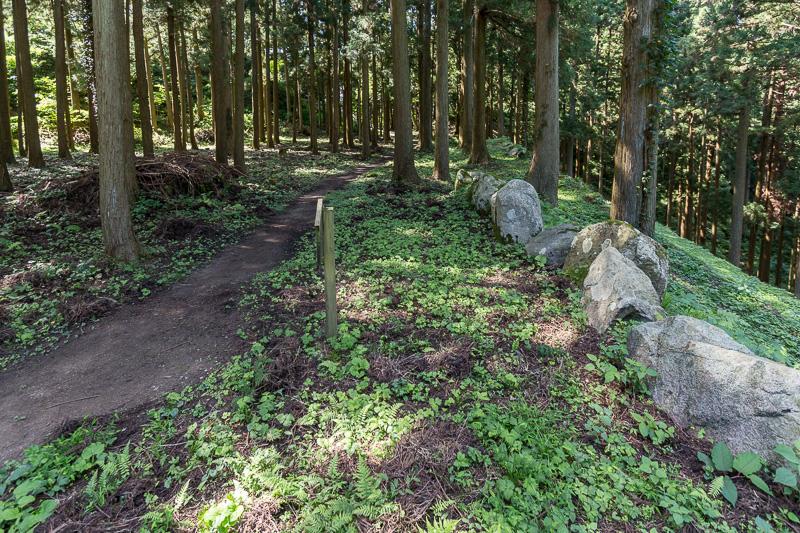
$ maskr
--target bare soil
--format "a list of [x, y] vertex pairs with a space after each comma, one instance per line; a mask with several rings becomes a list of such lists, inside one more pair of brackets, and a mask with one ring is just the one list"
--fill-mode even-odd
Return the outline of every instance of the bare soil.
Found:
[[[319, 187], [303, 196], [238, 243], [227, 248], [207, 265], [197, 270], [182, 282], [137, 304], [124, 305], [112, 311], [82, 334], [45, 355], [28, 358], [17, 367], [0, 374], [0, 463], [19, 458], [26, 447], [46, 441], [85, 417], [102, 417], [118, 411], [129, 411], [145, 404], [164, 392], [181, 390], [187, 385], [201, 380], [222, 363], [247, 349], [249, 344], [236, 335], [242, 321], [236, 309], [240, 288], [255, 274], [275, 267], [292, 255], [296, 240], [312, 228], [317, 199], [338, 188], [377, 165], [371, 164], [329, 179]], [[184, 228], [177, 224], [163, 231], [181, 232]]]

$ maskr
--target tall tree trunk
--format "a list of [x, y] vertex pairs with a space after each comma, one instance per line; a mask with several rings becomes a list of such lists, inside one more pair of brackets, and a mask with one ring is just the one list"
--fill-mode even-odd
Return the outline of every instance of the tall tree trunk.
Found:
[[710, 251], [712, 255], [716, 255], [719, 212], [719, 191], [721, 171], [721, 146], [722, 126], [720, 121], [718, 128], [714, 151], [714, 184], [712, 210], [712, 219], [711, 240]]
[[[350, 59], [345, 54], [344, 61], [344, 96], [343, 100], [345, 131], [345, 141], [348, 148], [353, 149], [355, 145], [354, 140], [353, 107], [352, 97], [353, 93], [352, 76]], [[348, 1], [345, 6], [343, 16], [343, 45], [346, 49], [349, 41], [349, 12], [350, 6]]]
[[750, 106], [746, 105], [740, 112], [738, 130], [734, 189], [731, 222], [730, 244], [728, 261], [739, 269], [741, 260], [741, 248], [743, 225], [743, 210], [747, 185], [747, 151], [750, 115]]
[[215, 156], [217, 163], [227, 164], [228, 152], [226, 125], [226, 110], [223, 86], [228, 83], [225, 73], [225, 65], [222, 22], [221, 17], [221, 6], [222, 0], [211, 0], [211, 22], [210, 26], [212, 46], [212, 71], [211, 75], [214, 122]]
[[125, 29], [123, 0], [94, 0], [93, 13], [98, 49], [104, 52], [97, 55], [97, 86], [99, 126], [101, 130], [99, 167], [100, 183], [100, 214], [106, 254], [113, 259], [125, 262], [138, 260], [140, 247], [133, 230], [130, 208], [135, 198], [132, 189], [136, 182], [135, 160], [129, 64], [129, 54]]
[[558, 10], [559, 6], [556, 0], [537, 0], [536, 17], [536, 47], [535, 112], [535, 132], [532, 159], [526, 177], [542, 197], [554, 206], [558, 203], [559, 151], [558, 61]]
[[378, 94], [378, 78], [376, 54], [374, 52], [372, 55], [372, 121], [371, 144], [374, 149], [378, 149], [379, 122], [380, 116], [380, 108]]
[[187, 42], [185, 29], [183, 19], [179, 20], [179, 30], [181, 42], [181, 57], [180, 59], [184, 82], [183, 91], [183, 100], [187, 103], [185, 104], [187, 114], [186, 121], [189, 127], [189, 138], [192, 151], [198, 149], [195, 133], [194, 116], [194, 107], [192, 103], [191, 92], [191, 72], [189, 67]]
[[707, 142], [706, 136], [704, 134], [700, 152], [702, 159], [701, 163], [700, 182], [700, 187], [697, 198], [697, 206], [696, 243], [704, 247], [706, 242], [707, 234], [708, 204], [708, 183], [710, 180], [712, 160], [712, 155], [710, 146]]
[[311, 0], [307, 0], [308, 20], [309, 66], [309, 97], [310, 127], [311, 133], [310, 146], [312, 154], [318, 154], [317, 139], [316, 91], [315, 85], [316, 83], [314, 56], [315, 49], [314, 45], [315, 19], [313, 15]]
[[430, 84], [431, 80], [431, 0], [422, 0], [419, 5], [420, 23], [419, 31], [420, 41], [419, 76], [420, 98], [420, 124], [419, 133], [420, 143], [419, 150], [424, 151], [430, 151], [433, 147], [431, 127], [432, 123], [432, 102], [431, 98], [432, 92]]
[[[260, 64], [259, 49], [259, 32], [256, 20], [256, 7], [255, 3], [250, 3], [250, 38], [252, 59], [251, 57], [252, 79], [252, 108], [253, 134], [252, 145], [255, 150], [260, 150], [260, 139], [259, 132], [261, 128], [260, 92], [261, 74], [258, 65]], [[198, 95], [201, 94], [198, 90]]]
[[158, 127], [154, 93], [154, 84], [152, 72], [152, 64], [148, 41], [144, 39], [144, 48], [146, 63], [146, 68], [148, 88], [149, 105], [150, 109], [151, 127], [153, 131], [157, 131]]
[[20, 89], [24, 94], [24, 101], [23, 112], [25, 116], [25, 126], [28, 145], [28, 166], [35, 168], [41, 168], [45, 165], [40, 143], [35, 96], [35, 89], [28, 34], [28, 26], [27, 9], [25, 0], [13, 0], [14, 29], [15, 45], [19, 51], [20, 69], [21, 78], [18, 82]]
[[407, 14], [406, 0], [390, 0], [392, 51], [392, 64], [394, 83], [395, 150], [392, 176], [394, 182], [411, 185], [419, 183], [420, 179], [415, 166], [413, 148], [411, 109], [410, 73], [408, 58]]
[[298, 47], [299, 47], [296, 35], [294, 38], [294, 45], [292, 53], [293, 57], [293, 63], [295, 68], [295, 72], [293, 88], [294, 96], [293, 95], [294, 105], [292, 116], [292, 142], [296, 144], [297, 140], [298, 125], [302, 129], [302, 105], [300, 95], [300, 84], [299, 80], [300, 76], [299, 69]]
[[235, 77], [234, 84], [235, 88], [234, 119], [234, 142], [233, 153], [234, 165], [241, 169], [245, 169], [244, 152], [244, 79], [245, 75], [244, 70], [245, 57], [244, 50], [244, 36], [245, 32], [244, 23], [244, 0], [236, 0], [235, 5], [235, 17], [236, 21], [235, 36]]
[[448, 182], [450, 177], [449, 164], [449, 93], [448, 88], [449, 74], [448, 67], [449, 63], [448, 48], [449, 0], [437, 0], [436, 7], [437, 32], [436, 37], [436, 110], [435, 143], [435, 154], [433, 178], [443, 181]]
[[[0, 3], [0, 161], [7, 163], [16, 163], [13, 144], [13, 136], [11, 128], [11, 115], [9, 99], [6, 54], [5, 25], [5, 19], [2, 0]], [[11, 190], [11, 182], [6, 169], [0, 177], [0, 190]]]
[[462, 28], [463, 50], [461, 69], [461, 92], [463, 100], [461, 107], [461, 114], [459, 134], [459, 147], [466, 153], [471, 153], [472, 145], [474, 106], [474, 77], [473, 55], [474, 51], [473, 40], [474, 32], [473, 28], [474, 0], [462, 0], [462, 11], [463, 15]]
[[142, 0], [133, 0], [132, 6], [133, 10], [133, 32], [136, 75], [136, 90], [139, 103], [139, 112], [141, 127], [143, 153], [145, 157], [152, 157], [154, 153], [153, 131], [150, 113], [148, 83], [146, 61], [144, 49], [143, 11]]
[[[254, 75], [258, 80], [258, 94], [253, 97], [257, 99], [259, 116], [258, 119], [258, 129], [256, 133], [254, 130], [254, 136], [258, 136], [260, 144], [266, 141], [266, 117], [264, 108], [266, 104], [265, 91], [265, 83], [263, 73], [263, 56], [262, 45], [260, 35], [260, 31], [257, 29], [255, 45]], [[256, 112], [254, 107], [254, 114]]]
[[781, 213], [781, 219], [778, 232], [777, 255], [777, 260], [775, 272], [775, 278], [774, 285], [779, 288], [782, 286], [784, 251], [784, 243], [785, 221], [785, 213]]
[[504, 137], [505, 135], [504, 103], [503, 78], [503, 64], [499, 57], [498, 59], [498, 137]]
[[273, 68], [274, 68], [272, 97], [273, 125], [272, 129], [274, 142], [276, 144], [280, 144], [279, 96], [278, 71], [279, 71], [278, 62], [278, 22], [276, 4], [276, 0], [272, 0], [272, 19], [275, 26], [273, 33]]
[[70, 96], [72, 109], [76, 111], [80, 111], [80, 94], [75, 81], [72, 70], [76, 62], [73, 43], [72, 33], [70, 28], [66, 21], [67, 16], [66, 12], [70, 6], [66, 3], [63, 7], [65, 22], [65, 37], [67, 49], [68, 69], [68, 75], [70, 87]]
[[[794, 280], [794, 296], [800, 300], [800, 231], [797, 231], [797, 239], [795, 251]], [[795, 228], [800, 222], [800, 202], [797, 203], [795, 218]]]
[[[17, 109], [17, 121], [18, 143], [20, 157], [27, 157], [26, 144], [25, 144], [23, 111], [24, 103], [24, 94], [20, 91], [18, 85], [17, 92], [17, 98], [18, 102]], [[20, 80], [19, 54], [17, 49], [15, 54], [17, 79]]]
[[618, 140], [615, 152], [615, 164], [612, 194], [611, 218], [627, 222], [651, 236], [654, 232], [655, 187], [657, 176], [657, 115], [652, 112], [653, 104], [657, 103], [657, 93], [654, 83], [646, 83], [652, 75], [646, 44], [655, 33], [653, 17], [656, 0], [628, 0], [624, 21], [624, 35]]
[[173, 116], [174, 150], [181, 153], [187, 149], [183, 135], [181, 99], [180, 97], [177, 62], [176, 30], [175, 25], [175, 17], [172, 7], [167, 7], [168, 49], [171, 78]]
[[[370, 143], [370, 130], [369, 119], [370, 115], [369, 100], [369, 58], [366, 51], [362, 51], [360, 55], [360, 62], [361, 78], [360, 82], [361, 96], [361, 109], [359, 121], [361, 148], [361, 157], [366, 160], [370, 154], [369, 141]], [[367, 0], [362, 0], [362, 17], [368, 17], [367, 6]]]
[[64, 29], [63, 4], [61, 0], [54, 0], [52, 4], [53, 8], [55, 39], [55, 66], [56, 88], [57, 126], [58, 159], [71, 159], [69, 148], [67, 125], [67, 115], [69, 110], [66, 55]]
[[474, 68], [473, 79], [474, 86], [473, 90], [474, 100], [473, 104], [472, 137], [469, 164], [486, 164], [490, 160], [486, 140], [486, 11], [482, 8], [476, 8], [474, 16], [473, 55], [473, 64]]
[[[574, 169], [575, 136], [573, 132], [567, 137], [567, 142], [565, 158], [566, 168], [566, 173], [569, 177], [573, 178], [575, 174]], [[576, 101], [576, 82], [570, 85], [569, 116], [569, 120], [570, 128], [574, 128], [575, 109]]]
[[331, 151], [336, 154], [339, 150], [340, 126], [341, 113], [340, 106], [341, 91], [340, 80], [339, 38], [338, 15], [334, 15], [332, 27], [332, 35], [333, 77], [332, 81], [333, 103], [333, 111], [331, 131]]
[[693, 186], [692, 181], [694, 174], [694, 115], [690, 115], [689, 126], [689, 140], [687, 164], [687, 173], [684, 186], [685, 195], [684, 196], [682, 212], [681, 237], [687, 239], [691, 239], [693, 234], [694, 215], [693, 208]]
[[167, 114], [167, 119], [169, 128], [174, 128], [174, 113], [170, 89], [171, 86], [166, 61], [160, 29], [158, 25], [156, 25], [156, 29], [157, 41], [159, 49], [159, 55], [162, 77], [163, 90]]
[[[204, 106], [203, 85], [202, 70], [199, 64], [195, 64], [194, 67], [197, 114], [198, 120], [202, 121], [205, 115]], [[196, 47], [195, 49], [197, 52], [199, 45], [200, 41], [199, 41], [196, 27], [192, 27], [193, 38]], [[256, 70], [254, 66], [252, 70]]]

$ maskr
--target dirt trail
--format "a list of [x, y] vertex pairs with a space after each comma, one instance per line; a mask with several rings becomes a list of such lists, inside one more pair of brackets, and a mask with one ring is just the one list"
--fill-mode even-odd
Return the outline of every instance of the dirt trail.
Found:
[[26, 447], [44, 442], [67, 422], [87, 416], [100, 416], [142, 405], [164, 392], [182, 390], [187, 384], [200, 381], [220, 363], [250, 347], [235, 334], [242, 322], [230, 301], [238, 295], [240, 287], [256, 273], [271, 269], [292, 255], [296, 240], [312, 228], [317, 199], [379, 164], [361, 166], [350, 173], [328, 179], [319, 187], [303, 196], [238, 243], [227, 247], [207, 265], [195, 271], [184, 281], [138, 304], [126, 304], [100, 320], [93, 329], [46, 355], [32, 357], [13, 370], [0, 374], [0, 465], [10, 459], [17, 459]]

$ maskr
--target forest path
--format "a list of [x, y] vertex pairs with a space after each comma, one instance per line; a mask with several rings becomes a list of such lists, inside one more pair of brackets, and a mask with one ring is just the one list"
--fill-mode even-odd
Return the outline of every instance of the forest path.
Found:
[[229, 246], [183, 281], [140, 303], [124, 305], [99, 320], [91, 330], [44, 355], [31, 357], [14, 369], [0, 374], [0, 466], [7, 460], [20, 458], [23, 450], [31, 445], [44, 443], [69, 422], [89, 416], [98, 417], [139, 407], [165, 392], [182, 390], [186, 385], [201, 381], [220, 364], [247, 350], [250, 346], [235, 333], [243, 323], [231, 301], [240, 295], [240, 287], [257, 273], [270, 270], [292, 255], [297, 239], [313, 228], [317, 199], [341, 187], [365, 172], [390, 160], [387, 155], [381, 162], [361, 166], [348, 173], [327, 179], [317, 188], [303, 195], [239, 242]]

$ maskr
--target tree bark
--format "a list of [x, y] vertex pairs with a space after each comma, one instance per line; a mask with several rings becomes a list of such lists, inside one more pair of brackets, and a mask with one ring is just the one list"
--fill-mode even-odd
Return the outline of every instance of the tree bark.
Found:
[[[367, 52], [362, 50], [360, 54], [360, 72], [361, 76], [360, 85], [361, 95], [359, 125], [361, 146], [361, 155], [362, 159], [367, 159], [370, 154], [370, 136], [369, 75], [369, 58]], [[361, 16], [366, 18], [368, 15], [367, 0], [362, 0]]]
[[[13, 136], [11, 128], [11, 116], [8, 87], [8, 78], [6, 56], [5, 22], [4, 7], [2, 1], [0, 1], [0, 160], [4, 163], [16, 163], [13, 144]], [[11, 182], [6, 168], [0, 177], [0, 190], [11, 190]]]
[[[352, 80], [352, 69], [349, 57], [345, 55], [344, 62], [344, 96], [343, 100], [345, 131], [345, 141], [349, 149], [354, 149], [353, 101], [352, 100], [353, 89]], [[343, 46], [347, 47], [349, 40], [349, 0], [345, 5], [343, 17]]]
[[461, 116], [459, 134], [459, 147], [466, 153], [471, 153], [472, 144], [474, 105], [474, 77], [473, 55], [474, 51], [473, 40], [473, 32], [474, 0], [462, 0], [462, 11], [463, 15], [462, 28], [463, 50], [461, 69], [461, 93], [463, 100], [461, 108]]
[[[24, 103], [24, 94], [20, 91], [18, 86], [17, 91], [18, 106], [17, 104], [17, 121], [18, 143], [20, 157], [27, 157], [27, 153], [25, 144], [23, 111]], [[17, 79], [20, 80], [19, 56], [18, 49], [15, 54], [15, 58], [17, 66], [15, 70], [16, 70]]]
[[[260, 137], [259, 132], [261, 128], [260, 92], [261, 76], [259, 65], [260, 64], [259, 51], [259, 32], [256, 19], [256, 7], [255, 3], [250, 3], [250, 31], [251, 51], [252, 105], [253, 136], [252, 145], [255, 150], [260, 150]], [[198, 97], [201, 93], [198, 90]]]
[[652, 236], [654, 232], [655, 187], [657, 176], [657, 116], [653, 104], [657, 103], [656, 83], [647, 83], [653, 75], [646, 43], [654, 36], [653, 12], [656, 7], [656, 0], [628, 0], [624, 22], [624, 35], [618, 140], [615, 152], [615, 164], [612, 194], [611, 218], [627, 222], [640, 229], [646, 234]]
[[[204, 106], [203, 83], [202, 70], [199, 64], [195, 64], [194, 67], [197, 114], [198, 120], [202, 121], [205, 115]], [[200, 42], [198, 38], [197, 29], [193, 26], [192, 31], [194, 41], [198, 47]]]
[[719, 212], [719, 191], [721, 171], [721, 147], [722, 127], [720, 121], [717, 132], [717, 136], [714, 151], [714, 185], [712, 209], [712, 223], [710, 251], [712, 255], [716, 255]]
[[235, 7], [235, 17], [236, 21], [235, 36], [236, 43], [235, 54], [235, 77], [234, 84], [235, 88], [234, 119], [234, 142], [233, 153], [234, 165], [243, 171], [245, 167], [244, 154], [244, 65], [245, 60], [244, 53], [244, 0], [236, 0]]
[[536, 19], [536, 49], [535, 108], [535, 132], [532, 159], [525, 179], [532, 184], [542, 198], [557, 207], [558, 202], [559, 150], [558, 63], [558, 7], [558, 3], [553, 0], [537, 0]]
[[174, 128], [174, 113], [171, 96], [170, 88], [171, 86], [166, 61], [160, 29], [158, 25], [156, 25], [156, 29], [157, 41], [159, 49], [159, 55], [162, 77], [163, 90], [167, 114], [167, 119], [169, 128]]
[[221, 16], [221, 0], [211, 0], [211, 22], [210, 26], [212, 46], [212, 71], [211, 76], [214, 122], [215, 156], [217, 163], [227, 164], [228, 152], [226, 124], [226, 113], [223, 87], [227, 82], [225, 71], [224, 46], [222, 41], [223, 37], [223, 30]]
[[272, 130], [273, 134], [274, 144], [280, 144], [279, 96], [278, 71], [279, 71], [278, 62], [278, 36], [277, 19], [276, 0], [272, 0], [272, 19], [275, 26], [273, 34], [273, 66], [274, 70], [273, 77], [272, 103], [273, 119], [273, 125]]
[[406, 0], [391, 0], [390, 4], [394, 92], [395, 145], [392, 178], [397, 183], [411, 185], [419, 183], [420, 179], [415, 166], [413, 150], [410, 86], [410, 75], [408, 57], [407, 15]]
[[21, 78], [18, 82], [20, 87], [20, 91], [24, 93], [24, 107], [23, 107], [25, 130], [28, 143], [28, 166], [35, 168], [41, 168], [45, 164], [41, 148], [36, 107], [34, 78], [31, 61], [28, 28], [27, 8], [25, 0], [13, 0], [14, 29], [15, 45], [19, 51], [20, 69]]
[[[566, 173], [570, 178], [574, 178], [574, 167], [575, 137], [574, 132], [568, 136], [565, 157], [566, 169]], [[574, 129], [575, 110], [576, 100], [576, 93], [575, 82], [570, 87], [569, 112], [569, 120], [570, 128]]]
[[61, 0], [54, 0], [52, 4], [53, 8], [55, 39], [55, 66], [57, 121], [57, 135], [58, 155], [59, 159], [71, 159], [69, 148], [67, 125], [67, 116], [69, 109], [66, 56], [64, 29], [63, 4]]
[[183, 99], [186, 103], [185, 106], [187, 114], [186, 123], [188, 123], [190, 145], [192, 150], [197, 150], [198, 148], [195, 132], [194, 117], [194, 108], [191, 96], [191, 73], [188, 60], [188, 50], [186, 38], [186, 34], [183, 19], [179, 20], [179, 30], [181, 42], [181, 55], [180, 59], [184, 82], [183, 89]]
[[503, 64], [501, 58], [498, 58], [498, 137], [505, 137], [504, 108], [503, 73]]
[[154, 84], [151, 64], [152, 66], [151, 56], [149, 48], [148, 41], [144, 39], [144, 49], [145, 53], [149, 100], [151, 125], [153, 131], [157, 131], [158, 125], [154, 94]]
[[340, 81], [339, 38], [338, 15], [334, 15], [332, 27], [332, 35], [333, 77], [332, 83], [333, 101], [333, 113], [331, 131], [331, 151], [335, 153], [339, 152], [340, 126], [341, 113], [340, 106], [341, 92]]
[[314, 45], [315, 19], [313, 15], [313, 9], [311, 1], [307, 0], [308, 22], [309, 64], [309, 84], [308, 82], [309, 91], [310, 130], [311, 136], [310, 143], [310, 147], [312, 154], [318, 154], [317, 137], [316, 90], [315, 86], [316, 80], [314, 58]]
[[750, 106], [746, 105], [740, 112], [738, 130], [738, 138], [737, 142], [735, 176], [731, 222], [730, 245], [728, 257], [729, 262], [740, 269], [743, 222], [743, 211], [747, 182], [747, 151], [750, 115]]
[[147, 69], [144, 48], [143, 9], [142, 0], [133, 0], [132, 4], [133, 14], [133, 33], [136, 75], [136, 90], [139, 103], [139, 115], [141, 124], [143, 153], [145, 157], [152, 157], [154, 153], [153, 131], [150, 113]]
[[139, 256], [139, 244], [133, 231], [130, 208], [134, 198], [131, 194], [131, 184], [136, 182], [132, 108], [130, 85], [129, 58], [125, 28], [123, 0], [94, 0], [93, 15], [98, 49], [104, 52], [97, 55], [97, 85], [100, 153], [99, 164], [100, 186], [100, 214], [106, 254], [113, 259], [125, 262], [137, 260]]
[[482, 8], [476, 8], [474, 15], [473, 56], [473, 64], [474, 68], [473, 79], [474, 86], [473, 91], [474, 100], [473, 104], [472, 137], [469, 164], [486, 164], [490, 159], [486, 142], [486, 11]]
[[437, 0], [436, 5], [437, 34], [436, 39], [436, 100], [435, 153], [433, 179], [448, 182], [450, 177], [449, 164], [449, 98], [448, 83], [449, 79], [448, 34], [449, 10], [449, 0]]
[[173, 118], [174, 150], [177, 152], [182, 152], [186, 150], [186, 146], [183, 134], [181, 103], [178, 78], [176, 37], [175, 20], [174, 12], [172, 8], [168, 6], [167, 11], [168, 50], [171, 79]]
[[378, 94], [378, 77], [376, 53], [372, 53], [372, 120], [371, 143], [372, 148], [377, 150], [378, 146], [379, 122], [380, 108]]
[[785, 214], [781, 212], [781, 221], [778, 232], [777, 257], [774, 286], [781, 288], [784, 253], [784, 243], [785, 221]]
[[419, 5], [420, 23], [419, 31], [420, 41], [419, 76], [420, 98], [420, 124], [419, 133], [420, 143], [419, 150], [424, 151], [430, 151], [433, 147], [431, 127], [432, 123], [432, 103], [431, 98], [432, 92], [430, 84], [431, 76], [431, 9], [430, 0], [422, 0]]
[[[76, 111], [80, 111], [80, 94], [72, 74], [72, 69], [75, 64], [76, 60], [74, 52], [72, 33], [65, 19], [65, 37], [67, 50], [68, 68], [68, 75], [70, 86], [70, 96], [72, 109]], [[66, 20], [66, 12], [69, 6], [67, 3], [63, 9]]]

